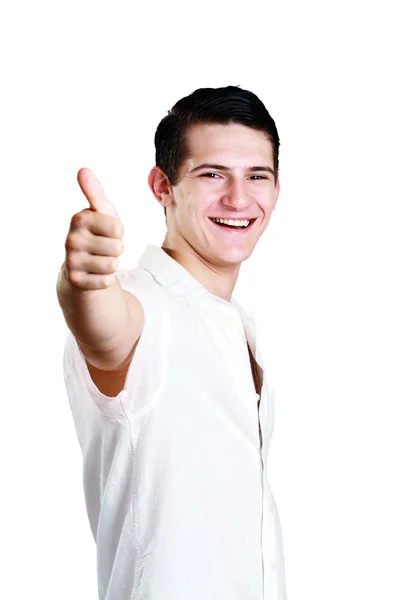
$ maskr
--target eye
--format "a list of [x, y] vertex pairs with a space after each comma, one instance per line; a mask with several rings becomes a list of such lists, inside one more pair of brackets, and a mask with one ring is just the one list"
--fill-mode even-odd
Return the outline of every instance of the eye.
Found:
[[257, 178], [257, 180], [268, 180], [268, 177], [259, 175], [252, 175], [250, 178], [252, 179]]
[[204, 173], [200, 175], [200, 177], [217, 178], [219, 177], [219, 175], [215, 173], [211, 172], [212, 173]]

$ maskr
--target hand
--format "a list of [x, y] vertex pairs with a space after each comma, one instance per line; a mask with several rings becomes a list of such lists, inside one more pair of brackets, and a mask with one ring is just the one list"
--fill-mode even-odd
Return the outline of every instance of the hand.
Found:
[[123, 252], [123, 244], [122, 239], [124, 231], [117, 212], [112, 204], [106, 197], [100, 183], [94, 174], [88, 168], [83, 168], [78, 171], [77, 179], [82, 191], [91, 206], [73, 215], [65, 244], [66, 256], [64, 266], [66, 270], [65, 276], [73, 286], [83, 290], [95, 290], [109, 288], [115, 280], [119, 264], [118, 258]]

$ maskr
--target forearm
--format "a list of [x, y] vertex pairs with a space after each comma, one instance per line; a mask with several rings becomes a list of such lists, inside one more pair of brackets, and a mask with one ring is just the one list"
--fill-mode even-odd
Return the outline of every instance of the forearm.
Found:
[[[61, 268], [57, 283], [57, 295], [67, 326], [80, 343], [86, 354], [91, 350], [95, 354], [102, 354], [106, 355], [115, 352], [116, 347], [122, 339], [127, 337], [130, 326], [130, 315], [125, 294], [117, 278], [108, 288], [96, 290], [83, 290], [74, 286], [68, 281], [65, 264]], [[121, 349], [123, 355], [126, 349]]]

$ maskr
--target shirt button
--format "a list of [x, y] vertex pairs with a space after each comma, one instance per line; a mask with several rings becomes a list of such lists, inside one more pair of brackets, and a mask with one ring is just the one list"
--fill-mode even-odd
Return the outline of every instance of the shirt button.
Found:
[[271, 564], [271, 568], [274, 572], [276, 569], [276, 561], [274, 560]]

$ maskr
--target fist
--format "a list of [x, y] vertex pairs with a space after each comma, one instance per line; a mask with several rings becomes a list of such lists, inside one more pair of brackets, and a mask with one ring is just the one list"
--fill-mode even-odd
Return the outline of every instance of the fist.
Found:
[[79, 185], [88, 202], [90, 207], [83, 210], [72, 217], [68, 234], [65, 243], [66, 257], [64, 265], [66, 277], [73, 286], [83, 290], [91, 290], [104, 289], [112, 285], [115, 280], [119, 262], [118, 257], [123, 253], [123, 227], [116, 210], [106, 197], [100, 183], [94, 174], [87, 167], [79, 170], [77, 177]]

